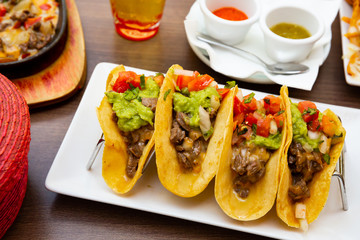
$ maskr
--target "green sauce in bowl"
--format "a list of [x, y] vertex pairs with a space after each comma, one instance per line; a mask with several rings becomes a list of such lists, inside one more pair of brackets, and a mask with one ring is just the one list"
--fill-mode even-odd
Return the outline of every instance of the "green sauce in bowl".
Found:
[[292, 39], [304, 39], [310, 37], [311, 35], [310, 33], [307, 29], [300, 25], [291, 23], [287, 23], [283, 22], [284, 23], [279, 23], [271, 27], [270, 30], [276, 34], [282, 37]]

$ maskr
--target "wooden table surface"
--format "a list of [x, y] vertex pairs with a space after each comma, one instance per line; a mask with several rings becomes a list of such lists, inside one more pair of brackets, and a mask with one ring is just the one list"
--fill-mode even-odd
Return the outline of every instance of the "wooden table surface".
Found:
[[[156, 239], [260, 239], [265, 239], [264, 237], [159, 215], [61, 195], [46, 190], [44, 185], [47, 174], [74, 115], [85, 89], [83, 89], [70, 99], [52, 106], [31, 110], [31, 132], [32, 138], [29, 155], [29, 172], [27, 192], [21, 209], [17, 218], [12, 226], [7, 232], [3, 239]], [[156, 71], [165, 72], [171, 64], [178, 63], [186, 69], [191, 69], [210, 74], [218, 81], [223, 83], [231, 79], [215, 72], [196, 57], [189, 45], [185, 34], [183, 20], [195, 0], [167, 1], [159, 33], [152, 39], [141, 42], [134, 42], [126, 40], [116, 34], [112, 21], [109, 2], [93, 0], [76, 0], [85, 36], [87, 59], [87, 82], [96, 65], [101, 62], [109, 62]], [[360, 108], [360, 88], [347, 85], [344, 77], [339, 24], [337, 17], [332, 26], [333, 38], [329, 56], [320, 70], [318, 78], [312, 91], [289, 89], [291, 97], [350, 107]], [[261, 85], [238, 82], [239, 87], [279, 94], [280, 85]]]

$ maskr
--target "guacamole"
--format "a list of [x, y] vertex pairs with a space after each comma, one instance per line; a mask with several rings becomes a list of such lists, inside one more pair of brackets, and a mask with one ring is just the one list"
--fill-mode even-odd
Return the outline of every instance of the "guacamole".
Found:
[[132, 131], [136, 130], [145, 125], [149, 124], [153, 125], [154, 114], [150, 108], [144, 106], [141, 102], [141, 98], [158, 98], [160, 89], [157, 84], [153, 79], [149, 78], [145, 84], [145, 88], [143, 89], [136, 88], [127, 90], [123, 93], [119, 93], [112, 91], [107, 92], [104, 94], [108, 97], [108, 102], [113, 104], [112, 108], [116, 115], [118, 119], [117, 124], [120, 130], [125, 132]]
[[266, 138], [267, 137], [264, 137], [257, 135], [249, 141], [252, 143], [259, 146], [265, 147], [268, 149], [275, 150], [281, 147], [282, 134], [278, 133], [277, 134], [273, 134]]
[[185, 96], [178, 92], [173, 93], [173, 100], [174, 110], [178, 112], [180, 112], [189, 113], [191, 116], [189, 125], [192, 127], [199, 127], [200, 118], [199, 113], [199, 106], [202, 106], [204, 108], [210, 108], [210, 100], [213, 95], [220, 101], [220, 96], [215, 88], [211, 87], [208, 87], [204, 89], [199, 91], [194, 91], [190, 92], [189, 97]]
[[314, 149], [318, 148], [320, 143], [320, 139], [310, 139], [308, 136], [307, 124], [306, 123], [303, 119], [301, 113], [298, 109], [297, 104], [291, 103], [291, 111], [292, 121], [293, 135], [293, 139], [295, 142], [299, 142], [303, 146], [307, 144], [313, 148]]

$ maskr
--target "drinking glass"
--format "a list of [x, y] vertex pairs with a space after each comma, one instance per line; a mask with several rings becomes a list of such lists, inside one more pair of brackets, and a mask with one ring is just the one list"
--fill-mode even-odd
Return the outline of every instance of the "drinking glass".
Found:
[[113, 15], [115, 28], [118, 34], [127, 39], [138, 41], [145, 40], [150, 38], [154, 36], [158, 31], [160, 24], [160, 20], [161, 20], [165, 3], [165, 0], [110, 0], [111, 7]]

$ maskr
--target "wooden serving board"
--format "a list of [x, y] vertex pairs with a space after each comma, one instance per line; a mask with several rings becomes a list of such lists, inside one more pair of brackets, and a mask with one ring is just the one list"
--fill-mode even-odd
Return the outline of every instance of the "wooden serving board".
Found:
[[36, 74], [26, 77], [15, 79], [12, 80], [19, 89], [26, 100], [27, 103], [31, 108], [43, 106], [62, 101], [71, 96], [76, 92], [83, 87], [86, 77], [86, 61], [85, 44], [83, 32], [79, 14], [74, 0], [66, 0], [68, 21], [68, 34], [64, 49], [59, 58], [46, 68]]

